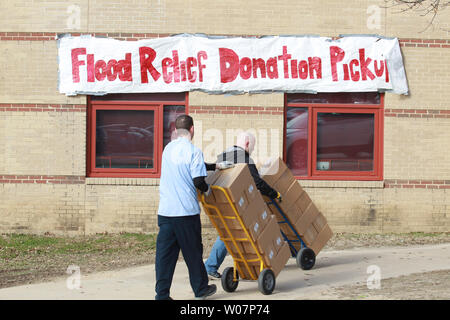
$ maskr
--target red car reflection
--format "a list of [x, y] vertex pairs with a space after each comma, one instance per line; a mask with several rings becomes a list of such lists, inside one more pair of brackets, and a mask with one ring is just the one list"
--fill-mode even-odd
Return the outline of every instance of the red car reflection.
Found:
[[[374, 114], [326, 113], [318, 113], [317, 122], [317, 170], [324, 170], [347, 171], [365, 171], [373, 169], [374, 144]], [[308, 142], [308, 113], [306, 108], [292, 108], [287, 110], [286, 141], [286, 160], [293, 173], [298, 176], [307, 174]]]

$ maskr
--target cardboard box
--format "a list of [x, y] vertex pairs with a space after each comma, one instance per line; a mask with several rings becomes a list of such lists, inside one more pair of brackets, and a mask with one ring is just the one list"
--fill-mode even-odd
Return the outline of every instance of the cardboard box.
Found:
[[292, 175], [289, 170], [286, 170], [280, 177], [276, 183], [270, 186], [283, 195], [287, 192], [291, 185], [296, 182], [295, 178]]
[[283, 162], [281, 158], [278, 158], [274, 161], [273, 161], [266, 163], [257, 166], [259, 174], [260, 174], [261, 178], [265, 180], [267, 183], [273, 187], [285, 171], [289, 170], [285, 163]]
[[267, 224], [264, 229], [256, 240], [258, 248], [259, 249], [261, 253], [266, 254], [270, 251], [268, 250], [274, 248], [275, 240], [278, 236], [281, 236], [280, 231], [280, 229], [276, 220], [275, 216], [271, 215]]
[[252, 178], [252, 180], [253, 181], [249, 182], [244, 191], [246, 195], [249, 202], [251, 202], [256, 198], [254, 197], [260, 196], [261, 198], [261, 195], [254, 182]]
[[299, 198], [297, 199], [296, 204], [301, 211], [304, 212], [305, 212], [309, 205], [312, 201], [306, 192], [303, 192]]
[[319, 213], [319, 214], [315, 220], [314, 219], [313, 225], [315, 228], [317, 232], [319, 232], [324, 228], [327, 223], [327, 221], [325, 217], [324, 217], [322, 213]]
[[[262, 196], [270, 211], [272, 215], [275, 215], [281, 217], [278, 211], [275, 207], [271, 202], [272, 201], [269, 197], [265, 196]], [[277, 202], [278, 206], [279, 204], [278, 200], [274, 200]]]
[[306, 232], [309, 227], [317, 217], [319, 215], [319, 211], [312, 201], [306, 210], [297, 221], [295, 224], [295, 228], [297, 232], [298, 232], [300, 236], [304, 236]]
[[319, 232], [316, 238], [313, 243], [309, 247], [315, 252], [316, 256], [317, 256], [322, 249], [329, 240], [332, 237], [333, 233], [328, 224], [326, 224], [323, 229]]
[[[321, 249], [332, 236], [332, 232], [324, 215], [320, 212], [312, 201], [307, 192], [303, 190], [298, 182], [291, 184], [293, 177], [286, 165], [280, 158], [268, 164], [265, 164], [259, 167], [261, 177], [279, 192], [282, 193], [283, 200], [281, 203], [277, 202], [290, 222], [305, 244], [313, 249], [318, 254]], [[293, 230], [285, 223], [279, 223], [280, 229], [289, 240], [297, 241], [298, 239]], [[284, 219], [273, 205], [269, 205], [269, 208], [276, 218], [278, 222], [282, 222]], [[298, 251], [301, 246], [299, 242], [290, 242]], [[271, 199], [265, 198], [266, 202]], [[286, 186], [289, 186], [286, 191]]]
[[302, 238], [302, 239], [305, 243], [308, 246], [312, 245], [312, 244], [315, 240], [318, 234], [318, 232], [312, 223], [307, 229], [305, 233]]
[[278, 275], [284, 267], [291, 256], [291, 253], [289, 247], [287, 243], [283, 243], [285, 244], [281, 247], [276, 256], [272, 261], [271, 268], [275, 275], [276, 278]]
[[[248, 189], [254, 182], [247, 164], [236, 164], [233, 168], [222, 170], [217, 170], [208, 174], [207, 178], [205, 180], [207, 184], [218, 186], [223, 188], [227, 190], [232, 202], [239, 204], [239, 200], [240, 202], [243, 196], [246, 200], [245, 189], [249, 190]], [[215, 198], [215, 203], [227, 203], [228, 201], [224, 193], [218, 190], [213, 189], [213, 193]]]
[[[274, 250], [270, 250], [269, 254], [264, 256], [264, 260], [266, 264], [266, 267], [272, 269], [276, 278], [285, 266], [287, 262], [291, 256], [290, 250], [288, 245], [286, 241], [276, 254]], [[243, 262], [237, 262], [242, 271], [243, 275], [241, 273], [239, 274], [240, 278], [247, 279], [251, 279], [250, 273]], [[251, 270], [257, 279], [260, 273], [260, 262], [250, 262], [249, 265]], [[249, 256], [249, 258], [253, 258], [255, 256]]]
[[258, 190], [258, 194], [253, 197], [253, 199], [245, 210], [243, 214], [240, 215], [244, 221], [244, 223], [248, 226], [254, 222], [255, 220], [259, 220], [260, 224], [264, 226], [268, 221], [271, 214], [269, 209], [263, 199], [261, 195]]

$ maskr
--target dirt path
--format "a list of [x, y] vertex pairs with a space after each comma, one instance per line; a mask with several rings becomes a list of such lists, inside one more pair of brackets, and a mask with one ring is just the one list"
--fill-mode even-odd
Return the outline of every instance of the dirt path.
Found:
[[[98, 235], [84, 238], [67, 238], [61, 239], [56, 242], [51, 237], [39, 239], [40, 242], [46, 242], [45, 246], [34, 245], [11, 256], [11, 251], [20, 249], [0, 245], [0, 253], [9, 258], [0, 259], [0, 288], [50, 281], [58, 277], [67, 277], [67, 268], [71, 265], [79, 266], [83, 273], [88, 274], [105, 271], [118, 270], [131, 267], [142, 266], [154, 263], [154, 236], [148, 235]], [[338, 250], [361, 248], [376, 248], [396, 246], [405, 246], [446, 243], [450, 243], [450, 233], [427, 234], [421, 233], [411, 233], [407, 234], [336, 234], [330, 240], [322, 252]], [[203, 235], [204, 251], [204, 257], [207, 257], [216, 238], [216, 233], [208, 233]], [[61, 241], [70, 249], [62, 250]]]
[[[281, 300], [332, 299], [442, 299], [448, 298], [449, 286], [448, 275], [450, 263], [450, 243], [445, 244], [367, 248], [357, 248], [342, 250], [329, 250], [321, 252], [313, 269], [305, 271], [298, 268], [294, 259], [290, 259], [276, 280], [276, 288], [272, 295], [268, 296], [260, 294], [256, 281], [240, 281], [238, 288], [233, 294], [225, 292], [218, 281], [215, 281], [219, 288], [213, 299], [240, 300], [258, 299]], [[87, 274], [81, 269], [79, 280], [80, 288], [69, 288], [67, 281], [73, 277], [67, 275], [48, 282], [0, 289], [0, 299], [81, 299], [85, 300], [98, 299], [154, 299], [155, 277], [154, 264], [144, 266]], [[193, 296], [185, 263], [181, 262], [176, 267], [170, 295], [175, 299], [191, 300]], [[381, 269], [380, 280], [380, 289], [367, 288], [367, 282], [370, 276], [368, 272], [372, 265]], [[234, 263], [229, 255], [224, 261], [223, 268]]]
[[366, 300], [450, 300], [450, 269], [448, 270], [436, 271], [412, 274], [407, 276], [403, 276], [381, 280], [379, 289], [368, 289], [367, 285], [348, 285], [335, 288], [322, 292], [318, 298], [327, 299]]

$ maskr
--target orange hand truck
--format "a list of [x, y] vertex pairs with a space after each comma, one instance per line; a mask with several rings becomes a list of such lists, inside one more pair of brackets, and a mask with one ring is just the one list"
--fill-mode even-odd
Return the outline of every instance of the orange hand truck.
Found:
[[[232, 209], [234, 215], [230, 216], [224, 216], [216, 205], [207, 203], [205, 199], [205, 194], [200, 194], [199, 197], [205, 212], [218, 232], [221, 240], [224, 242], [228, 252], [232, 257], [234, 261], [234, 267], [228, 267], [224, 269], [221, 279], [222, 288], [227, 292], [234, 292], [238, 285], [240, 276], [244, 280], [258, 281], [258, 287], [261, 292], [266, 295], [271, 294], [275, 287], [275, 274], [266, 264], [263, 257], [251, 236], [228, 193], [224, 188], [217, 186], [210, 186], [211, 190], [216, 190], [223, 193]], [[230, 228], [230, 223], [237, 221], [244, 232], [245, 237], [240, 238], [236, 238]], [[246, 259], [246, 254], [238, 244], [246, 242], [250, 244], [254, 251], [251, 253], [253, 257], [256, 253], [257, 258], [251, 259]], [[251, 266], [259, 263], [259, 276], [256, 274], [255, 269]]]

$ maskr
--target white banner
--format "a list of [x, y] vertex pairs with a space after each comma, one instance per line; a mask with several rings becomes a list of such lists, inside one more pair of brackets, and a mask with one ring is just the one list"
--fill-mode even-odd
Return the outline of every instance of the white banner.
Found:
[[356, 92], [385, 91], [408, 95], [408, 87], [398, 40], [373, 36], [349, 36], [334, 40], [325, 37], [299, 36], [280, 36], [256, 38], [231, 38], [184, 35], [136, 41], [120, 41], [115, 39], [86, 36], [73, 37], [68, 35], [58, 38], [59, 78], [59, 91], [67, 95], [85, 94], [102, 95], [108, 93], [167, 92], [178, 92], [199, 90], [211, 93], [231, 93], [280, 91], [285, 92]]

